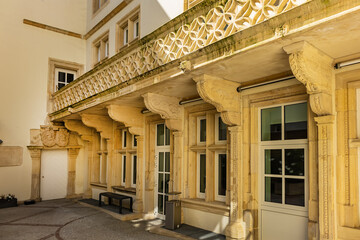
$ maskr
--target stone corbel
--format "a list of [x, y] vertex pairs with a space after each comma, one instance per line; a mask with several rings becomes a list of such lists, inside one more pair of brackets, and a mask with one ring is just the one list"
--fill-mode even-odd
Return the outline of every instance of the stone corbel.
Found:
[[112, 131], [113, 121], [107, 116], [91, 114], [81, 114], [82, 121], [86, 126], [91, 127], [96, 129], [96, 131], [100, 133], [101, 137], [107, 139], [111, 139], [112, 137]]
[[182, 131], [182, 127], [183, 109], [179, 104], [179, 99], [175, 97], [166, 96], [158, 94], [152, 93], [147, 93], [142, 95], [146, 106], [151, 112], [159, 114], [165, 121], [166, 126], [171, 130]]
[[310, 101], [310, 105], [313, 112], [320, 116], [333, 114], [334, 110], [334, 100], [333, 102], [334, 95], [335, 79], [333, 63], [333, 59], [307, 42], [303, 41], [283, 47], [284, 51], [290, 55], [289, 60], [291, 69], [294, 75], [299, 81], [305, 85]]
[[79, 120], [64, 120], [64, 124], [67, 129], [73, 132], [74, 132], [78, 133], [82, 140], [87, 141], [92, 141], [93, 131], [91, 128], [87, 127]]
[[111, 119], [115, 120], [115, 121], [123, 123], [126, 127], [128, 127], [129, 132], [134, 135], [143, 135], [143, 116], [140, 108], [126, 106], [114, 105], [110, 105], [106, 108], [108, 108], [108, 113]]
[[240, 107], [240, 93], [237, 92], [238, 83], [222, 79], [217, 77], [204, 74], [205, 75], [198, 76], [192, 79], [197, 83], [197, 90], [202, 99], [207, 102], [215, 106], [217, 111], [221, 113], [221, 117], [224, 123], [230, 126], [240, 125], [241, 120]]

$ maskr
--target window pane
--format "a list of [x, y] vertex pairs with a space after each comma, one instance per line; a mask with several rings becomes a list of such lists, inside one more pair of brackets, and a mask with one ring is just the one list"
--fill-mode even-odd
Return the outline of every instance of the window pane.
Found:
[[205, 193], [206, 183], [206, 155], [204, 154], [200, 154], [200, 185], [200, 189], [199, 189], [201, 193]]
[[164, 179], [163, 175], [164, 175], [163, 173], [159, 173], [158, 176], [158, 191], [159, 193], [163, 193], [164, 189]]
[[69, 83], [73, 81], [74, 79], [74, 74], [70, 73], [67, 73], [67, 83]]
[[165, 152], [165, 172], [170, 172], [170, 152]]
[[286, 178], [285, 181], [285, 203], [287, 204], [299, 206], [305, 206], [304, 195], [304, 179], [290, 179]]
[[304, 176], [304, 149], [285, 149], [285, 174], [288, 175]]
[[65, 83], [66, 81], [65, 80], [65, 76], [66, 76], [65, 72], [60, 72], [59, 70], [58, 75], [58, 82], [60, 82]]
[[200, 122], [200, 142], [205, 142], [206, 140], [206, 119], [201, 119]]
[[265, 151], [265, 174], [282, 174], [282, 150], [280, 149], [275, 149], [271, 150], [267, 149]]
[[306, 139], [307, 137], [307, 103], [299, 103], [301, 104], [297, 104], [285, 106], [285, 139]]
[[122, 177], [123, 175], [123, 182], [125, 182], [126, 178], [126, 156], [123, 156], [123, 170], [122, 173], [123, 171]]
[[166, 202], [168, 201], [168, 197], [169, 196], [165, 195], [165, 199], [164, 210], [164, 214], [166, 214]]
[[163, 146], [164, 144], [164, 124], [158, 124], [157, 127], [157, 146]]
[[265, 177], [265, 201], [267, 202], [282, 203], [282, 178], [269, 177]]
[[135, 148], [137, 145], [137, 139], [135, 134], [133, 137], [133, 144]]
[[133, 184], [136, 184], [137, 170], [137, 156], [133, 156]]
[[169, 186], [170, 178], [170, 174], [165, 174], [165, 193], [168, 193], [169, 191]]
[[159, 152], [159, 171], [162, 172], [164, 171], [164, 152]]
[[273, 108], [265, 109], [261, 110], [261, 133], [262, 135], [261, 140], [264, 141], [277, 140], [281, 140], [281, 107], [277, 107]]
[[126, 148], [127, 142], [127, 131], [123, 131], [123, 147]]
[[165, 145], [168, 145], [166, 146], [170, 145], [170, 131], [165, 125]]
[[219, 154], [218, 159], [219, 163], [218, 164], [218, 195], [226, 196], [226, 154]]
[[58, 90], [65, 86], [66, 85], [62, 83], [58, 83]]
[[220, 141], [222, 140], [226, 140], [227, 139], [226, 130], [227, 127], [225, 123], [224, 124], [220, 116], [218, 118], [218, 140]]
[[164, 198], [163, 200], [163, 195], [159, 194], [158, 197], [158, 213], [162, 214], [164, 213], [163, 209], [164, 205], [163, 202]]

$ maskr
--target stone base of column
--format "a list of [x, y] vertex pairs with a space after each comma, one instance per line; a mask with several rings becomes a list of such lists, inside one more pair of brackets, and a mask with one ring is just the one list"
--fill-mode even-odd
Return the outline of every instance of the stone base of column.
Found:
[[143, 202], [140, 200], [135, 200], [135, 202], [133, 204], [133, 211], [136, 213], [142, 213], [143, 211]]
[[314, 222], [309, 220], [308, 225], [308, 239], [311, 240], [318, 240], [319, 238], [319, 226], [318, 222]]
[[246, 226], [245, 222], [239, 221], [235, 222], [232, 222], [226, 227], [225, 231], [226, 239], [231, 240], [244, 240], [246, 236]]

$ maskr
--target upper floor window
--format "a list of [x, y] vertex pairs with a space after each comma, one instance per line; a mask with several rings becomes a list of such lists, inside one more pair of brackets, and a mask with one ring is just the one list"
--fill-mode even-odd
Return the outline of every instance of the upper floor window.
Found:
[[76, 77], [77, 72], [73, 70], [59, 68], [55, 68], [55, 87], [56, 91], [60, 89], [68, 84], [73, 81]]
[[140, 32], [140, 25], [139, 10], [137, 9], [124, 18], [120, 21], [118, 22], [117, 26], [117, 40], [116, 38], [117, 50], [119, 51], [122, 47], [126, 46], [133, 41], [139, 38]]
[[108, 32], [101, 36], [96, 40], [93, 42], [94, 50], [94, 65], [98, 64], [100, 62], [105, 59], [109, 57], [109, 41]]
[[95, 13], [105, 5], [108, 1], [109, 0], [93, 0], [93, 14]]

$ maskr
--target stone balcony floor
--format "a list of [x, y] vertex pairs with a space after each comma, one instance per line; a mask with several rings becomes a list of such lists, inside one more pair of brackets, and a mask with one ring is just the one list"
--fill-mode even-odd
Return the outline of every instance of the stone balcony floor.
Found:
[[175, 238], [152, 234], [145, 230], [155, 224], [150, 221], [121, 221], [102, 211], [82, 205], [74, 201], [65, 199], [58, 200], [44, 201], [31, 205], [0, 209], [0, 240], [7, 240], [81, 240], [102, 239], [106, 240], [117, 239], [136, 239], [147, 240], [155, 239], [159, 240], [166, 239], [175, 239]]

